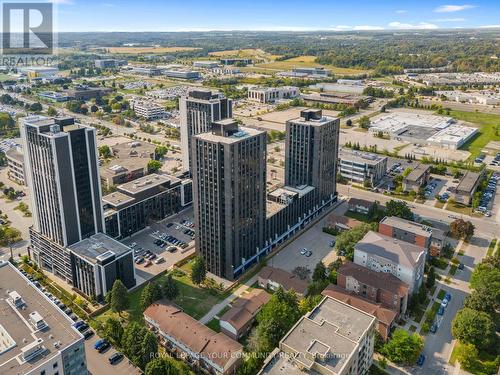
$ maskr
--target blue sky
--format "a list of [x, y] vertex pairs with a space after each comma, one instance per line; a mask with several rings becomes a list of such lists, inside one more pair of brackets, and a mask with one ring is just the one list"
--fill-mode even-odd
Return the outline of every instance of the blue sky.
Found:
[[57, 5], [57, 23], [59, 31], [176, 31], [199, 30], [328, 30], [426, 29], [500, 26], [500, 6], [498, 0], [480, 0], [471, 2], [437, 1], [424, 0], [402, 1], [387, 0], [383, 1], [357, 0], [352, 1], [326, 0], [301, 1], [295, 0], [248, 0], [244, 1], [232, 0], [163, 0], [146, 1], [142, 0], [106, 0], [102, 1], [88, 0], [54, 0]]

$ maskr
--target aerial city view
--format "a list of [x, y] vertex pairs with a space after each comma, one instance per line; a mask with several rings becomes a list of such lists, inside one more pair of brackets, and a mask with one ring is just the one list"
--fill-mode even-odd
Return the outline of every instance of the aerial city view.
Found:
[[468, 2], [356, 1], [175, 1], [14, 0], [1, 2], [0, 95], [0, 375], [387, 375], [500, 375], [500, 3], [490, 0]]

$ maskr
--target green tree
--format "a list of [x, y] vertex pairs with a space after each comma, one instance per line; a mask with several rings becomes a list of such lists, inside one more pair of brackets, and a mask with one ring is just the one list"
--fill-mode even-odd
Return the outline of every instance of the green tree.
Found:
[[399, 328], [397, 328], [393, 333], [392, 337], [382, 348], [382, 353], [394, 363], [408, 365], [413, 365], [416, 361], [423, 348], [424, 342], [421, 336], [415, 333], [411, 334], [404, 330]]
[[162, 292], [164, 297], [170, 300], [174, 300], [178, 295], [179, 293], [179, 289], [176, 282], [175, 281], [170, 273], [166, 275], [166, 279], [162, 286]]
[[104, 335], [106, 339], [107, 339], [115, 345], [120, 346], [123, 336], [124, 330], [121, 323], [116, 319], [109, 317], [105, 322], [103, 326]]
[[436, 276], [435, 272], [434, 267], [431, 266], [429, 269], [426, 281], [426, 286], [429, 290], [430, 289], [435, 285]]
[[466, 370], [472, 368], [476, 362], [479, 354], [477, 348], [473, 345], [469, 343], [458, 343], [455, 350], [456, 352], [456, 357], [461, 366]]
[[409, 220], [413, 220], [414, 216], [411, 210], [406, 202], [397, 200], [390, 200], [386, 205], [386, 215], [389, 216], [393, 216], [398, 217]]
[[370, 126], [371, 122], [369, 117], [367, 116], [362, 116], [359, 121], [359, 126], [364, 129], [368, 129]]
[[472, 236], [474, 233], [475, 226], [469, 221], [466, 221], [462, 219], [457, 219], [450, 223], [450, 233], [456, 238], [466, 238]]
[[147, 330], [145, 327], [143, 327], [136, 322], [132, 321], [126, 327], [123, 334], [122, 345], [121, 345], [124, 350], [124, 354], [136, 365], [140, 366], [142, 361], [144, 352], [143, 348], [144, 340]]
[[124, 285], [121, 281], [117, 279], [114, 283], [111, 292], [110, 302], [111, 304], [111, 309], [116, 312], [121, 316], [121, 312], [126, 311], [129, 306], [128, 291]]
[[194, 260], [192, 265], [191, 278], [191, 279], [193, 283], [198, 285], [202, 283], [205, 279], [206, 277], [206, 268], [205, 263], [203, 258], [199, 256], [197, 256]]
[[160, 299], [161, 299], [162, 295], [161, 289], [158, 285], [157, 283], [152, 282], [148, 282], [147, 284], [141, 292], [140, 305], [143, 311], [147, 309], [152, 303]]
[[178, 368], [176, 368], [174, 364], [172, 359], [168, 358], [155, 358], [148, 362], [145, 369], [145, 375], [182, 375]]
[[150, 331], [146, 331], [142, 343], [142, 357], [140, 365], [141, 368], [144, 369], [148, 363], [156, 357], [158, 352], [158, 342], [157, 338], [154, 333]]
[[452, 322], [452, 332], [453, 336], [462, 342], [472, 344], [480, 349], [486, 349], [494, 342], [495, 326], [489, 315], [483, 312], [473, 310], [469, 308], [463, 308], [461, 311], [460, 309]]
[[98, 147], [99, 155], [100, 157], [104, 158], [108, 158], [112, 156], [112, 153], [110, 147], [107, 145], [103, 145]]
[[375, 229], [375, 224], [369, 224], [365, 223], [349, 230], [344, 231], [339, 234], [336, 239], [335, 248], [338, 252], [345, 255], [348, 259], [352, 260], [354, 251], [354, 245], [362, 239], [368, 231]]
[[154, 160], [150, 160], [147, 165], [148, 173], [154, 173], [156, 172], [160, 169], [162, 165], [160, 161]]
[[467, 296], [464, 302], [464, 306], [471, 309], [484, 312], [489, 314], [493, 314], [500, 309], [499, 300], [499, 295], [500, 291], [493, 288], [488, 288], [482, 287], [476, 290], [473, 290], [471, 294]]
[[159, 145], [161, 146], [157, 146], [155, 150], [155, 155], [157, 159], [161, 159], [162, 158], [166, 155], [168, 151], [168, 147], [163, 145]]
[[58, 113], [56, 109], [52, 107], [49, 107], [47, 110], [47, 115], [51, 117], [54, 117], [58, 115]]
[[319, 282], [323, 281], [327, 279], [327, 271], [325, 265], [321, 261], [317, 263], [313, 272], [312, 278], [314, 282]]

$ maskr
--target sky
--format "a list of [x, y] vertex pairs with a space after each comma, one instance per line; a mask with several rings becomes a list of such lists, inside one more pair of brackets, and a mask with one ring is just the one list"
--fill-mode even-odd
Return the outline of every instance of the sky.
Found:
[[219, 30], [263, 30], [278, 31], [285, 30], [298, 31], [321, 30], [343, 31], [354, 30], [377, 30], [459, 28], [492, 27], [500, 27], [500, 2], [496, 0], [481, 0], [466, 2], [423, 0], [401, 1], [389, 0], [380, 1], [372, 0], [286, 0], [204, 0], [119, 0], [53, 0], [56, 5], [57, 31], [196, 31]]

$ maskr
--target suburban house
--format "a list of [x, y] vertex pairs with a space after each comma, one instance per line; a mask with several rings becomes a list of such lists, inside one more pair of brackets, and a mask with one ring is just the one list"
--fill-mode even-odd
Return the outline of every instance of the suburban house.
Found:
[[404, 314], [407, 308], [409, 288], [407, 284], [400, 280], [395, 276], [389, 273], [376, 272], [354, 263], [347, 261], [337, 270], [337, 286], [346, 290], [347, 292], [356, 294], [373, 302], [378, 303], [387, 308], [394, 310], [398, 316]]
[[344, 230], [348, 230], [353, 228], [362, 224], [362, 222], [352, 218], [341, 215], [335, 215], [333, 214], [328, 217], [328, 221], [327, 224], [329, 228], [334, 228], [341, 231]]
[[254, 289], [246, 294], [239, 297], [232, 303], [232, 307], [220, 319], [220, 324], [221, 332], [234, 339], [237, 340], [246, 334], [252, 325], [257, 314], [264, 305], [269, 302], [270, 296], [267, 292], [261, 289]]
[[304, 280], [302, 280], [297, 276], [289, 272], [276, 268], [268, 266], [264, 266], [258, 275], [258, 283], [260, 287], [271, 290], [276, 290], [281, 287], [286, 291], [290, 290], [294, 290], [300, 298], [307, 294], [308, 283]]
[[397, 217], [384, 217], [379, 224], [379, 233], [411, 243], [426, 248], [430, 256], [440, 256], [443, 248], [446, 243], [446, 237], [443, 230], [418, 223]]
[[330, 297], [345, 303], [377, 318], [377, 322], [378, 330], [384, 341], [387, 341], [390, 335], [391, 330], [395, 325], [398, 314], [394, 310], [383, 307], [380, 303], [375, 303], [359, 296], [351, 294], [345, 290], [331, 283], [328, 287], [323, 290], [322, 295]]
[[376, 202], [369, 201], [362, 199], [354, 198], [350, 198], [348, 202], [348, 210], [352, 212], [355, 212], [367, 215], [370, 209], [375, 203]]
[[158, 301], [148, 307], [143, 314], [148, 328], [158, 336], [159, 342], [168, 352], [176, 356], [184, 357], [186, 361], [194, 368], [209, 374], [220, 375], [231, 375], [236, 373], [237, 368], [241, 362], [243, 354], [243, 348], [241, 344], [222, 333], [216, 333], [184, 312], [178, 307], [166, 301]]
[[419, 189], [425, 186], [429, 180], [431, 167], [428, 165], [420, 164], [410, 172], [403, 180], [402, 186], [404, 191], [414, 191], [418, 193]]
[[426, 248], [386, 236], [380, 233], [369, 231], [354, 247], [354, 263], [377, 272], [381, 272], [390, 273], [409, 285], [409, 294], [417, 292], [423, 281], [424, 269], [426, 254]]

